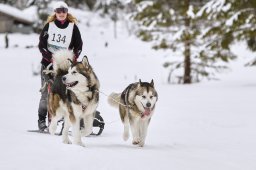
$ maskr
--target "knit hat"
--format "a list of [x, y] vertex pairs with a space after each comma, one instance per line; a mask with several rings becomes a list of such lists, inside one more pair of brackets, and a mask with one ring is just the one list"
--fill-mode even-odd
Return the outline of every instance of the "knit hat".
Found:
[[68, 5], [64, 2], [63, 1], [59, 1], [54, 4], [54, 9], [53, 7], [54, 11], [58, 8], [64, 8], [68, 9]]

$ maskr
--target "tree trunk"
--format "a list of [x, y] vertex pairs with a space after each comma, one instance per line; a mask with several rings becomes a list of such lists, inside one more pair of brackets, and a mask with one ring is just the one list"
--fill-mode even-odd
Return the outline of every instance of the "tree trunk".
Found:
[[[190, 28], [190, 18], [187, 16], [186, 15], [185, 22], [186, 32], [186, 36], [184, 46], [185, 44], [184, 59], [184, 70], [183, 83], [186, 84], [190, 84], [191, 82], [191, 65], [190, 54], [191, 56], [190, 50], [191, 46], [190, 48], [190, 38], [189, 31], [188, 31]], [[186, 11], [188, 10], [190, 2], [190, 0], [186, 0], [186, 6], [187, 10]]]
[[185, 45], [185, 49], [184, 56], [185, 54], [184, 63], [184, 74], [183, 78], [184, 82], [182, 83], [186, 84], [190, 84], [191, 82], [191, 67], [190, 52], [190, 42], [187, 40], [186, 39]]

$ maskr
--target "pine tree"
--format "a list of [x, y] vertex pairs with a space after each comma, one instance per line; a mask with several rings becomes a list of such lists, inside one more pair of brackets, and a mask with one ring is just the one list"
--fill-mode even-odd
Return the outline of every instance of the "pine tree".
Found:
[[[203, 77], [210, 79], [214, 78], [216, 72], [227, 67], [220, 62], [226, 62], [236, 57], [230, 52], [229, 46], [229, 42], [232, 37], [230, 34], [223, 34], [218, 30], [210, 29], [215, 25], [203, 13], [202, 11], [200, 16], [200, 8], [207, 2], [203, 0], [160, 0], [154, 1], [138, 0], [134, 2], [138, 3], [138, 12], [134, 15], [134, 19], [139, 22], [140, 29], [137, 35], [143, 40], [153, 42], [153, 48], [158, 50], [159, 49], [172, 50], [177, 55], [183, 57], [183, 60], [164, 63], [164, 67], [169, 68], [170, 72], [168, 81], [173, 83], [172, 79], [176, 78], [175, 82], [187, 84], [200, 81]], [[173, 73], [175, 70], [183, 68], [183, 75], [179, 75], [173, 78]]]
[[40, 33], [47, 19], [50, 14], [50, 10], [49, 10], [48, 6], [52, 0], [35, 0], [32, 4], [37, 6], [37, 14], [39, 18], [34, 24], [33, 26], [35, 31], [35, 32]]
[[96, 7], [98, 11], [100, 11], [102, 17], [106, 17], [110, 18], [113, 22], [114, 26], [113, 25], [114, 31], [114, 37], [116, 38], [118, 37], [117, 32], [117, 26], [118, 22], [125, 22], [127, 26], [127, 30], [128, 28], [129, 30], [127, 20], [125, 17], [126, 15], [126, 11], [130, 6], [130, 2], [122, 0], [98, 0], [96, 6], [95, 4], [95, 9]]
[[[256, 51], [256, 19], [255, 15], [256, 9], [256, 1], [254, 0], [212, 0], [212, 1], [208, 3], [202, 11], [212, 20], [219, 21], [220, 24], [219, 29], [220, 31], [233, 36], [233, 39], [227, 42], [228, 43], [232, 42], [236, 40], [242, 41], [246, 41], [248, 46], [252, 51]], [[246, 65], [256, 65], [256, 58], [249, 63]], [[215, 10], [212, 6], [218, 6], [219, 10]]]
[[97, 0], [85, 0], [86, 5], [87, 5], [90, 10], [93, 10], [95, 5], [97, 2]]
[[90, 10], [92, 11], [94, 9], [95, 5], [97, 2], [97, 0], [65, 0], [65, 1], [68, 5], [73, 7], [76, 8], [82, 8], [86, 7]]

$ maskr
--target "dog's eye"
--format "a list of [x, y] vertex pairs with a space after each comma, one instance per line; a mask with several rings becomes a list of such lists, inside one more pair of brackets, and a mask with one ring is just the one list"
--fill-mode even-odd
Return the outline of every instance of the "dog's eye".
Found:
[[151, 95], [150, 98], [151, 100], [153, 97], [153, 95]]
[[72, 74], [76, 74], [78, 72], [74, 71], [73, 70]]
[[145, 99], [147, 97], [144, 95], [142, 95], [142, 98]]

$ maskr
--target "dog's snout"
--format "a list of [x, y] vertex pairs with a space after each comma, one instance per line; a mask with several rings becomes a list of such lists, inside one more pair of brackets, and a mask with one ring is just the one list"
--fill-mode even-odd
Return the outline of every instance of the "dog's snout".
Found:
[[62, 79], [62, 81], [66, 81], [66, 76], [63, 76]]
[[148, 107], [151, 107], [151, 103], [147, 102], [149, 103], [146, 103], [147, 108]]

